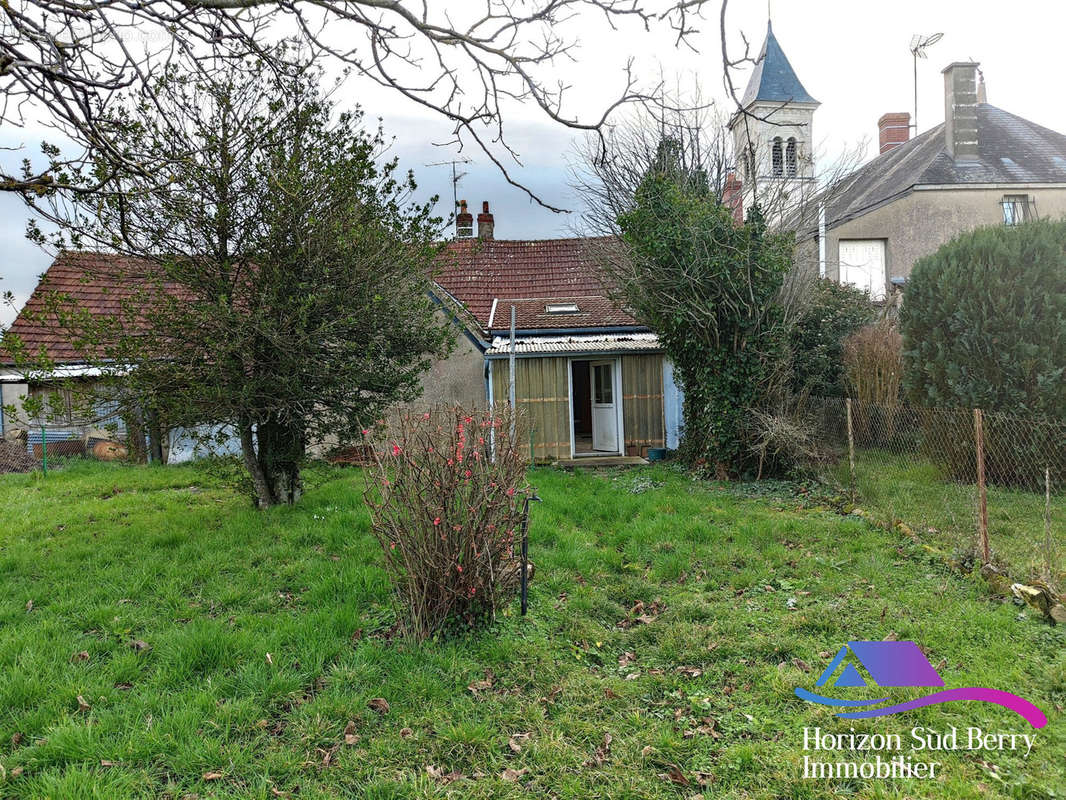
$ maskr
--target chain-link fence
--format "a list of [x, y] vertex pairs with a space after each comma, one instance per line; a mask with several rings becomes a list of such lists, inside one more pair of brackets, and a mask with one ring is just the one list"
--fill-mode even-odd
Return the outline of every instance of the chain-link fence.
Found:
[[1018, 581], [1042, 580], [1060, 589], [1066, 589], [1066, 422], [1031, 416], [983, 412], [978, 409], [931, 409], [905, 405], [885, 406], [825, 398], [812, 402], [811, 411], [819, 437], [843, 457], [829, 468], [831, 476], [851, 495], [856, 506], [875, 520], [896, 525], [929, 546], [962, 563], [978, 565], [991, 563]]

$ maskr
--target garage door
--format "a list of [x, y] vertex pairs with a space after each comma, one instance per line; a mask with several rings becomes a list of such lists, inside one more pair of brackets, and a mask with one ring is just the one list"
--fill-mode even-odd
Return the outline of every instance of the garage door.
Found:
[[841, 240], [839, 246], [840, 283], [850, 284], [868, 292], [872, 300], [884, 300], [886, 295], [886, 264], [884, 240]]

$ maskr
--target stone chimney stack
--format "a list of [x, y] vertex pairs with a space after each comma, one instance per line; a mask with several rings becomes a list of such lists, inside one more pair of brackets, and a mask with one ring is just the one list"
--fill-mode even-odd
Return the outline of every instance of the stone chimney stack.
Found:
[[488, 201], [483, 201], [482, 212], [477, 216], [478, 230], [478, 238], [483, 239], [490, 240], [494, 238], [494, 218], [492, 214], [489, 210], [489, 205]]
[[460, 202], [460, 210], [455, 219], [456, 227], [456, 238], [460, 239], [473, 238], [473, 215], [469, 213], [466, 199]]
[[977, 116], [978, 96], [978, 64], [973, 62], [958, 62], [950, 65], [944, 70], [945, 82], [945, 134], [948, 153], [957, 161], [976, 161], [979, 157], [978, 124]]
[[911, 115], [907, 112], [887, 113], [878, 120], [880, 154], [883, 154], [909, 141], [910, 135], [910, 123]]

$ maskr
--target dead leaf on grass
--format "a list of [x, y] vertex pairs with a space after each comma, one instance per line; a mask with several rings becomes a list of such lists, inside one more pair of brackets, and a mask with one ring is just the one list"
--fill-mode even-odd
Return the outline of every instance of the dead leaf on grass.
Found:
[[223, 773], [216, 771], [210, 771], [205, 773], [201, 776], [204, 781], [214, 781], [223, 778]]
[[610, 733], [605, 733], [603, 745], [597, 748], [596, 752], [592, 758], [584, 762], [584, 766], [588, 767], [595, 766], [599, 766], [605, 763], [610, 754], [610, 749], [613, 738]]
[[401, 728], [400, 734], [401, 738], [406, 739], [411, 737], [414, 733], [412, 729], [408, 727]]
[[70, 658], [71, 663], [75, 663], [79, 662], [88, 661], [90, 658], [90, 654], [85, 650], [76, 653]]
[[800, 670], [805, 673], [810, 672], [811, 668], [806, 662], [801, 659], [797, 658], [792, 658], [792, 664]]
[[100, 760], [100, 767], [112, 767], [117, 766], [117, 762], [115, 762], [108, 760]]
[[605, 698], [609, 700], [613, 699], [617, 699], [621, 697], [619, 694], [612, 689], [608, 687], [604, 691]]
[[524, 733], [517, 733], [510, 736], [508, 742], [509, 749], [516, 754], [521, 752], [523, 744], [530, 739], [531, 733], [528, 732]]
[[368, 703], [368, 707], [372, 710], [382, 715], [388, 714], [390, 710], [390, 704], [383, 698], [373, 698]]
[[512, 768], [507, 768], [500, 773], [500, 779], [509, 782], [517, 782], [523, 776], [529, 773], [529, 769], [527, 768], [516, 770]]
[[77, 695], [78, 708], [79, 712], [87, 711], [91, 708], [90, 704], [86, 701], [82, 695]]
[[356, 733], [355, 721], [349, 721], [346, 726], [343, 732], [344, 740], [345, 744], [349, 746], [355, 745], [359, 741], [360, 737]]
[[141, 652], [150, 650], [151, 646], [147, 643], [142, 640], [135, 639], [129, 642], [129, 646], [136, 651]]
[[682, 676], [690, 678], [696, 678], [702, 675], [702, 670], [691, 666], [679, 666], [675, 671]]
[[267, 652], [265, 655], [265, 658], [266, 664], [272, 666], [274, 662], [271, 653]]
[[676, 765], [670, 765], [668, 773], [661, 774], [659, 777], [677, 785], [686, 786], [692, 785], [688, 779]]
[[618, 658], [618, 665], [623, 668], [632, 663], [636, 662], [637, 658], [634, 652], [626, 651], [621, 654]]
[[475, 681], [468, 685], [468, 690], [475, 695], [478, 695], [481, 691], [485, 691], [493, 687], [495, 678], [494, 673], [490, 670], [485, 670], [485, 676], [483, 680]]
[[27, 612], [32, 612], [34, 607], [34, 601], [31, 599], [27, 601], [25, 608]]

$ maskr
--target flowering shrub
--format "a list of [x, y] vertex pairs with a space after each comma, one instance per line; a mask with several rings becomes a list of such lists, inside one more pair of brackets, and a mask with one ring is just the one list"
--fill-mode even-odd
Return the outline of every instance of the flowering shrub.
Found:
[[430, 637], [452, 622], [471, 625], [493, 619], [496, 609], [511, 598], [518, 588], [521, 567], [517, 554], [528, 487], [525, 483], [526, 462], [520, 454], [521, 433], [512, 436], [510, 411], [468, 411], [455, 407], [418, 414], [403, 413], [374, 447], [375, 462], [365, 495], [372, 519], [372, 529], [383, 548], [386, 566], [405, 611], [410, 631], [418, 638]]

